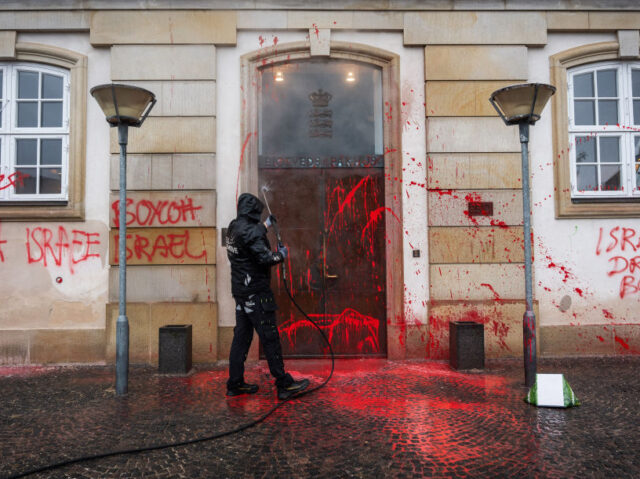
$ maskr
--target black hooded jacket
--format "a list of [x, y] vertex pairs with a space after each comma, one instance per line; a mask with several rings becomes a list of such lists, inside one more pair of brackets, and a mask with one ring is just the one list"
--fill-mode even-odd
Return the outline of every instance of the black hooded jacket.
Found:
[[264, 207], [260, 200], [252, 194], [244, 193], [238, 198], [237, 217], [228, 225], [227, 236], [227, 254], [231, 264], [231, 274], [232, 296], [239, 298], [245, 298], [251, 294], [270, 291], [270, 270], [272, 266], [285, 260], [281, 253], [271, 251], [271, 247], [267, 238], [267, 228], [259, 221]]

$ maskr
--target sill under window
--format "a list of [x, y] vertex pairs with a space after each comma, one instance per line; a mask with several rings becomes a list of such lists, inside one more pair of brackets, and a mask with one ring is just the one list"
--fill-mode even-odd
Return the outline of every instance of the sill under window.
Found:
[[69, 204], [67, 200], [57, 200], [35, 201], [17, 201], [11, 200], [9, 201], [0, 201], [0, 209], [3, 206], [21, 206], [28, 207], [35, 206], [33, 207], [40, 206], [48, 207], [51, 206], [66, 206]]
[[571, 202], [574, 204], [587, 204], [610, 203], [640, 203], [640, 197], [604, 197], [600, 198], [571, 198]]

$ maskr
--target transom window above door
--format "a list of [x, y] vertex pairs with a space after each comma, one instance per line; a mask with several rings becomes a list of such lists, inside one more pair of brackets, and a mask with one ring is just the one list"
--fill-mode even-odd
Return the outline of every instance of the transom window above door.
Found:
[[383, 122], [382, 69], [373, 65], [344, 60], [313, 60], [291, 62], [260, 68], [258, 127], [259, 134], [258, 157], [260, 166], [271, 168], [350, 167], [383, 167]]
[[69, 92], [69, 71], [60, 68], [28, 63], [0, 64], [0, 202], [21, 202], [66, 201], [68, 196]]
[[575, 199], [640, 198], [640, 63], [607, 62], [572, 69], [568, 71], [569, 131], [571, 157], [571, 196]]

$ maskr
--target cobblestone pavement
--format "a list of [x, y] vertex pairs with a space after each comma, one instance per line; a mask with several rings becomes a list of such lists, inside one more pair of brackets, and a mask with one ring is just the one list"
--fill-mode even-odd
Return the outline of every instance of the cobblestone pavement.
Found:
[[[96, 459], [29, 476], [83, 478], [148, 477], [228, 478], [249, 477], [307, 478], [512, 477], [608, 477], [613, 478], [640, 477], [640, 357], [542, 360], [538, 372], [563, 372], [583, 406], [570, 409], [537, 408], [524, 403], [523, 366], [520, 361], [489, 362], [485, 371], [466, 373], [452, 371], [447, 363], [422, 361], [338, 360], [333, 380], [322, 390], [283, 405], [267, 421], [240, 433], [212, 441], [136, 454]], [[189, 377], [159, 376], [153, 368], [131, 367], [128, 397], [119, 399], [114, 392], [114, 368], [104, 367], [0, 367], [0, 479], [52, 462], [119, 449], [183, 440], [231, 429], [248, 422], [265, 412], [276, 402], [274, 387], [263, 362], [249, 366], [246, 379], [262, 386], [256, 396], [224, 397], [226, 373], [224, 364], [199, 369]], [[329, 371], [329, 361], [287, 361], [292, 375], [309, 377], [317, 385]]]

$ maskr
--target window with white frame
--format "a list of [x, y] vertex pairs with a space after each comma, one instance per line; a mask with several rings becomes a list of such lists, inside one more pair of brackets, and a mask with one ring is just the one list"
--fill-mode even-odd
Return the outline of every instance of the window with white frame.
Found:
[[622, 198], [640, 198], [640, 63], [607, 62], [568, 70], [569, 128], [571, 159], [571, 195], [573, 199]]
[[0, 202], [59, 202], [68, 200], [69, 114], [69, 71], [51, 66], [28, 63], [0, 63]]

